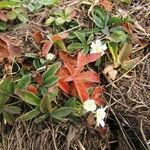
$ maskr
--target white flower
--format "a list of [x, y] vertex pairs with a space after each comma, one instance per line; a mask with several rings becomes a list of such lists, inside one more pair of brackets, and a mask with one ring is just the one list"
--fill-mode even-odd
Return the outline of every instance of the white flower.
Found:
[[102, 43], [100, 39], [99, 41], [98, 39], [94, 42], [92, 42], [91, 47], [91, 52], [89, 53], [101, 53], [101, 55], [104, 55], [105, 53], [106, 48], [107, 50], [107, 45]]
[[55, 56], [54, 54], [50, 53], [49, 52], [46, 56], [46, 60], [49, 61], [53, 60]]
[[95, 101], [93, 99], [89, 99], [85, 101], [83, 105], [83, 108], [87, 111], [92, 111], [92, 112], [96, 110], [97, 107]]
[[96, 118], [97, 126], [101, 125], [103, 128], [105, 125], [105, 124], [104, 120], [106, 116], [106, 112], [105, 111], [107, 107], [107, 106], [104, 108], [102, 108], [102, 107], [96, 110]]

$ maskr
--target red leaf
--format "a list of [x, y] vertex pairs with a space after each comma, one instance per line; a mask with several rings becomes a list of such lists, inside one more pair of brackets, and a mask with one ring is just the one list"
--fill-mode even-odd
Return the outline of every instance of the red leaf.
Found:
[[3, 11], [0, 10], [0, 20], [4, 21], [5, 22], [9, 21], [8, 20], [7, 15], [4, 14]]
[[65, 62], [69, 63], [74, 66], [76, 66], [76, 57], [71, 57], [68, 53], [63, 51], [59, 51], [59, 58], [63, 60], [63, 62]]
[[89, 82], [94, 82], [99, 83], [100, 81], [99, 77], [97, 73], [93, 71], [85, 71], [87, 72], [83, 72], [79, 74], [78, 74], [77, 78], [84, 81]]
[[104, 101], [101, 97], [101, 95], [104, 91], [104, 89], [99, 87], [96, 87], [94, 90], [92, 95], [91, 98], [94, 99], [97, 105], [104, 105]]
[[4, 58], [8, 58], [9, 62], [13, 62], [12, 61], [14, 57], [14, 56], [18, 56], [22, 53], [21, 52], [20, 48], [12, 44], [9, 38], [5, 35], [1, 34], [0, 37], [0, 63]]
[[67, 94], [71, 93], [70, 92], [70, 88], [68, 84], [62, 80], [60, 79], [58, 82], [58, 84], [59, 88], [65, 92]]
[[111, 2], [108, 0], [100, 0], [99, 3], [100, 1], [100, 5], [104, 7], [105, 9], [106, 10], [110, 12], [111, 12], [113, 7]]
[[70, 75], [68, 69], [63, 67], [59, 70], [59, 71], [57, 75], [59, 77], [64, 80], [66, 78]]
[[64, 66], [67, 68], [71, 75], [73, 75], [75, 72], [75, 70], [72, 65], [68, 63], [64, 63]]
[[27, 90], [35, 94], [37, 94], [37, 88], [31, 84], [27, 86]]
[[87, 93], [87, 88], [85, 86], [82, 82], [78, 80], [74, 80], [74, 83], [78, 93], [80, 100], [83, 102], [89, 98], [88, 91]]
[[81, 52], [78, 53], [77, 61], [77, 65], [76, 74], [80, 73], [84, 68], [84, 67], [86, 64], [86, 55]]
[[100, 53], [90, 53], [92, 54], [88, 54], [86, 58], [87, 58], [87, 63], [86, 61], [87, 64], [95, 61], [99, 59], [101, 55]]
[[61, 36], [57, 34], [57, 35], [52, 36], [52, 38], [51, 38], [53, 42], [60, 41], [62, 40], [62, 37]]
[[42, 49], [42, 55], [45, 56], [49, 53], [49, 51], [51, 48], [53, 44], [51, 41], [46, 41], [43, 46]]
[[44, 84], [43, 83], [43, 79], [41, 74], [35, 74], [33, 78], [34, 82], [38, 83], [40, 85]]
[[39, 31], [35, 32], [32, 34], [33, 39], [34, 37], [35, 42], [39, 44], [39, 42], [40, 44], [43, 39], [44, 38], [42, 33]]

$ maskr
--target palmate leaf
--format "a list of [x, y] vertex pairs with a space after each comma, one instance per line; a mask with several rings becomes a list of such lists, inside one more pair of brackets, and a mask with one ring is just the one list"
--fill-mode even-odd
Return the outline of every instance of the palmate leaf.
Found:
[[16, 95], [18, 95], [21, 99], [21, 100], [25, 101], [25, 102], [35, 106], [39, 105], [41, 101], [41, 99], [37, 96], [31, 92], [30, 92], [26, 90], [22, 90], [18, 89], [15, 91]]
[[36, 117], [40, 114], [40, 109], [38, 107], [36, 108], [31, 111], [30, 111], [25, 114], [24, 114], [16, 119], [18, 120], [16, 121], [27, 121], [32, 119]]
[[62, 107], [58, 109], [54, 109], [56, 110], [52, 111], [51, 116], [59, 120], [61, 120], [65, 117], [72, 113], [73, 109], [72, 107]]
[[[69, 57], [68, 57], [64, 59], [64, 57], [62, 58], [66, 61], [64, 64], [63, 68], [61, 68], [59, 73], [58, 74], [58, 75], [60, 78], [58, 85], [65, 93], [70, 94], [74, 96], [79, 96], [82, 102], [83, 101], [87, 100], [89, 98], [88, 89], [91, 86], [93, 86], [93, 83], [99, 83], [99, 76], [93, 71], [83, 71], [86, 64], [87, 64], [90, 62], [96, 61], [100, 56], [101, 55], [96, 54], [92, 54], [86, 55], [80, 52], [79, 52], [77, 57], [76, 64], [73, 65], [66, 60], [73, 60]], [[69, 83], [72, 82], [71, 84]]]

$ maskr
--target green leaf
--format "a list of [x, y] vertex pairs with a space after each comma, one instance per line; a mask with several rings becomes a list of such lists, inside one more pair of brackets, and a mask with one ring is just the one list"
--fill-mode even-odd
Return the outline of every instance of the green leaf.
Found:
[[73, 10], [73, 8], [71, 7], [66, 7], [65, 12], [65, 16], [66, 16], [70, 15]]
[[67, 49], [70, 51], [78, 50], [79, 49], [83, 49], [85, 46], [81, 43], [71, 43], [68, 47]]
[[76, 103], [76, 98], [74, 97], [72, 97], [68, 99], [65, 104], [65, 107], [75, 107]]
[[10, 10], [7, 14], [8, 19], [13, 20], [15, 20], [17, 17], [17, 15], [15, 11], [13, 9], [11, 12]]
[[27, 7], [32, 13], [35, 9], [34, 4], [33, 6], [30, 2], [27, 6]]
[[17, 106], [5, 105], [4, 107], [3, 105], [3, 110], [9, 113], [14, 114], [19, 114], [21, 111], [22, 110], [18, 107]]
[[49, 117], [49, 113], [45, 113], [47, 114], [42, 115], [39, 117], [34, 119], [34, 123], [38, 123], [43, 121]]
[[61, 107], [61, 108], [54, 110], [51, 114], [51, 116], [57, 119], [62, 119], [68, 115], [72, 113], [73, 109], [72, 107]]
[[86, 41], [84, 34], [83, 34], [79, 32], [74, 32], [74, 33], [81, 42], [85, 45], [87, 44]]
[[51, 76], [47, 78], [44, 80], [44, 83], [46, 87], [50, 87], [56, 83], [57, 83], [57, 82], [59, 79], [59, 77], [55, 76]]
[[115, 42], [119, 43], [120, 42], [124, 42], [127, 38], [128, 36], [122, 31], [116, 31], [112, 33], [111, 36], [112, 41]]
[[12, 2], [8, 1], [10, 2], [6, 1], [1, 1], [0, 4], [0, 9], [3, 8], [11, 8], [19, 6], [21, 4], [14, 2]]
[[30, 111], [27, 113], [23, 115], [18, 118], [17, 117], [17, 121], [27, 121], [32, 119], [36, 117], [40, 114], [40, 111], [38, 107], [36, 108], [31, 111]]
[[52, 107], [51, 103], [54, 99], [55, 98], [51, 98], [49, 95], [45, 95], [41, 101], [40, 106], [41, 113], [42, 111], [44, 113], [48, 111], [50, 114], [52, 111]]
[[15, 92], [16, 94], [17, 95], [24, 101], [32, 105], [35, 105], [36, 106], [40, 104], [41, 100], [40, 98], [31, 92], [24, 90], [17, 89]]
[[0, 82], [0, 106], [1, 106], [7, 102], [7, 101], [10, 97], [10, 95], [14, 93], [14, 81], [13, 80], [9, 78], [4, 78], [6, 79], [2, 79]]
[[119, 53], [118, 57], [118, 61], [121, 65], [123, 62], [123, 61], [128, 60], [129, 57], [132, 50], [132, 45], [129, 43], [125, 43]]
[[137, 58], [129, 60], [130, 61], [124, 61], [122, 65], [121, 66], [123, 69], [128, 70], [130, 69], [138, 63], [140, 59], [138, 56]]
[[128, 22], [128, 18], [125, 18], [117, 17], [114, 16], [109, 19], [109, 23], [107, 23], [111, 26], [115, 24], [116, 26], [116, 24], [120, 24], [123, 23]]
[[46, 26], [48, 26], [52, 24], [55, 20], [55, 18], [53, 17], [51, 17], [47, 19], [45, 23]]
[[59, 69], [61, 65], [61, 63], [56, 63], [52, 65], [44, 72], [43, 76], [44, 80], [49, 77], [54, 75]]
[[42, 0], [38, 2], [41, 3], [43, 5], [47, 6], [54, 5], [59, 3], [59, 0]]
[[7, 29], [7, 24], [4, 22], [0, 21], [0, 31], [3, 31]]
[[13, 124], [15, 121], [15, 120], [12, 114], [11, 114], [7, 112], [3, 111], [3, 115], [4, 119], [8, 124], [13, 125]]
[[88, 39], [87, 42], [87, 44], [90, 44], [94, 39], [94, 34], [91, 34]]
[[26, 23], [28, 21], [28, 17], [26, 13], [20, 13], [19, 15], [18, 13], [18, 18], [21, 22]]
[[108, 45], [108, 47], [113, 59], [115, 68], [117, 68], [119, 64], [118, 63], [118, 44], [113, 42], [109, 42]]
[[18, 82], [16, 86], [16, 89], [26, 89], [26, 88], [31, 82], [31, 75], [24, 75]]
[[65, 19], [61, 17], [59, 17], [55, 19], [55, 23], [57, 26], [61, 25], [65, 23]]

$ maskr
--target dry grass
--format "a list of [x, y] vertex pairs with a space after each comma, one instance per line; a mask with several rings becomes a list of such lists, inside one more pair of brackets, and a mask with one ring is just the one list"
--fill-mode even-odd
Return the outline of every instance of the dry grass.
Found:
[[[137, 44], [134, 48], [135, 55], [141, 56], [141, 61], [133, 68], [126, 74], [122, 76], [114, 82], [115, 87], [110, 84], [106, 85], [107, 89], [104, 95], [104, 97], [109, 106], [109, 111], [107, 121], [107, 126], [109, 126], [109, 130], [105, 137], [102, 137], [99, 133], [92, 129], [87, 127], [84, 123], [77, 124], [73, 124], [69, 122], [63, 123], [56, 123], [51, 120], [44, 122], [40, 124], [35, 124], [31, 122], [21, 123], [16, 123], [13, 127], [7, 126], [4, 128], [0, 126], [1, 129], [0, 132], [1, 133], [0, 140], [2, 144], [0, 142], [0, 150], [49, 150], [47, 149], [56, 150], [148, 150], [150, 147], [150, 92], [150, 51], [149, 47], [143, 49]], [[126, 13], [130, 15], [134, 20], [136, 24], [135, 25], [134, 32], [142, 39], [146, 39], [149, 43], [150, 35], [150, 4], [146, 1], [134, 0], [130, 6], [125, 6], [117, 2], [114, 2], [115, 7], [114, 14], [117, 14], [117, 10], [120, 8]], [[41, 22], [32, 21], [27, 26], [19, 28], [14, 29], [13, 33], [11, 30], [6, 34], [13, 36], [15, 40], [17, 38], [22, 45], [23, 49], [26, 45], [30, 44], [27, 48], [29, 52], [31, 48], [30, 45], [33, 47], [37, 47], [36, 45], [29, 36], [32, 31], [39, 29], [44, 32], [48, 32], [43, 30]], [[61, 4], [70, 5], [77, 4], [76, 1], [65, 1]], [[44, 18], [47, 11], [43, 9], [42, 13], [37, 14], [41, 17]], [[86, 18], [85, 20], [83, 16], [80, 16], [81, 20], [80, 19], [81, 25], [85, 25]]]

